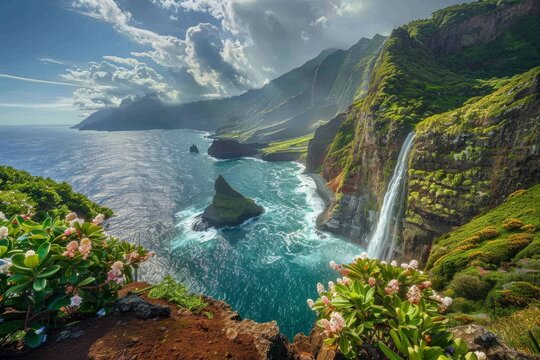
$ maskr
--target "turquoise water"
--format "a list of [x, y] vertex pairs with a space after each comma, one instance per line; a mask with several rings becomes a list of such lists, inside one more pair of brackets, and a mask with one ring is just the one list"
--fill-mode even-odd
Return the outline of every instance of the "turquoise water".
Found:
[[[108, 232], [145, 245], [158, 253], [158, 260], [146, 267], [144, 276], [152, 281], [168, 273], [187, 283], [192, 290], [226, 301], [243, 317], [259, 321], [276, 320], [282, 332], [290, 338], [299, 332], [308, 332], [313, 325], [314, 315], [306, 306], [306, 298], [316, 297], [315, 284], [333, 279], [337, 275], [327, 267], [330, 260], [341, 262], [349, 261], [362, 251], [359, 247], [334, 236], [316, 231], [315, 218], [324, 209], [321, 199], [316, 195], [314, 182], [303, 173], [303, 166], [292, 162], [270, 163], [250, 158], [218, 162], [204, 154], [211, 142], [202, 133], [184, 130], [103, 133], [99, 132], [80, 132], [62, 127], [0, 127], [2, 138], [10, 140], [0, 142], [0, 163], [27, 170], [34, 174], [70, 182], [75, 189], [112, 208], [117, 216], [108, 222]], [[264, 207], [266, 211], [262, 216], [237, 228], [196, 232], [189, 230], [193, 219], [209, 204], [213, 195], [213, 182], [221, 173], [232, 186]], [[202, 153], [194, 156], [187, 151], [194, 142]]]

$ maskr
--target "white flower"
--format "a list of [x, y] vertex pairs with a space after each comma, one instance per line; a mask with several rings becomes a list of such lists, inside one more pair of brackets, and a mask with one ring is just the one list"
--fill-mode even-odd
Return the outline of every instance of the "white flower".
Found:
[[28, 250], [25, 255], [26, 255], [26, 257], [34, 256], [36, 254], [35, 251], [31, 250]]
[[380, 264], [383, 265], [387, 265], [387, 262], [385, 261], [380, 261]]
[[390, 266], [397, 267], [397, 263], [394, 259], [393, 262], [392, 260], [390, 264], [392, 265]]
[[72, 307], [76, 307], [80, 306], [83, 300], [83, 298], [77, 295], [73, 295], [75, 296], [71, 297], [71, 301], [70, 306]]
[[476, 351], [474, 352], [478, 360], [486, 360], [487, 358], [486, 354], [484, 352], [478, 351]]
[[444, 297], [441, 301], [442, 304], [447, 308], [451, 306], [453, 302], [452, 298], [448, 297]]
[[407, 263], [403, 263], [399, 266], [401, 266], [401, 268], [406, 269], [408, 268], [408, 264]]
[[2, 239], [6, 238], [9, 234], [9, 230], [8, 228], [4, 226], [5, 227], [0, 227], [0, 239]]
[[317, 291], [319, 294], [325, 292], [325, 288], [324, 288], [323, 284], [319, 283], [317, 285]]
[[4, 213], [0, 211], [0, 221], [6, 221], [7, 219]]
[[415, 270], [417, 269], [419, 264], [417, 260], [411, 260], [408, 266], [410, 270], [411, 269]]
[[311, 299], [307, 299], [307, 303], [310, 309], [312, 309], [314, 305], [314, 301]]

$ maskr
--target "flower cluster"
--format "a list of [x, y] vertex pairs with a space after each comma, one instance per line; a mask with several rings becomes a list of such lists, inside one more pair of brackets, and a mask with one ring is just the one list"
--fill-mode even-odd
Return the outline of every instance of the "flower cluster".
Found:
[[75, 213], [70, 213], [64, 218], [48, 218], [39, 224], [31, 220], [31, 216], [15, 215], [8, 222], [4, 215], [0, 216], [0, 300], [0, 314], [10, 311], [12, 315], [8, 319], [4, 319], [5, 326], [14, 332], [21, 331], [26, 334], [25, 339], [28, 346], [37, 346], [43, 342], [46, 337], [46, 330], [50, 325], [84, 313], [106, 313], [117, 298], [117, 293], [122, 284], [133, 281], [135, 271], [143, 261], [150, 259], [154, 254], [139, 246], [110, 237], [105, 233], [100, 225], [105, 217], [98, 215], [90, 222], [86, 222]]
[[[344, 276], [334, 282], [330, 281], [327, 288], [321, 283], [317, 284], [318, 300], [307, 299], [307, 304], [318, 316], [317, 324], [324, 332], [327, 344], [336, 344], [346, 358], [357, 358], [365, 348], [359, 344], [367, 343], [378, 349], [380, 358], [422, 358], [421, 354], [428, 350], [437, 359], [457, 359], [464, 360], [467, 353], [467, 360], [475, 359], [475, 354], [468, 353], [462, 342], [454, 343], [446, 329], [444, 317], [440, 316], [451, 304], [452, 298], [438, 296], [432, 289], [432, 284], [420, 270], [418, 260], [412, 260], [399, 266], [396, 261], [386, 262], [370, 258], [364, 253], [354, 258], [351, 264], [337, 264], [334, 260], [329, 263], [331, 268]], [[446, 350], [452, 347], [460, 349], [452, 354]], [[418, 329], [413, 331], [406, 331], [402, 329]], [[373, 331], [375, 325], [378, 331]], [[372, 354], [362, 354], [368, 357]], [[416, 352], [411, 356], [410, 351]]]

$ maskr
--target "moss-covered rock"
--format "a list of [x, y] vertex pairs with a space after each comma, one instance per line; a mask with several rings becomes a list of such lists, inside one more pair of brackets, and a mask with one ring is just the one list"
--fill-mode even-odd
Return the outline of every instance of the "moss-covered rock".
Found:
[[219, 175], [215, 182], [215, 194], [211, 205], [207, 207], [193, 225], [193, 230], [204, 230], [210, 227], [220, 228], [230, 226], [237, 226], [252, 218], [256, 217], [264, 213], [264, 208], [256, 204], [253, 200], [246, 197], [231, 187], [223, 177]]

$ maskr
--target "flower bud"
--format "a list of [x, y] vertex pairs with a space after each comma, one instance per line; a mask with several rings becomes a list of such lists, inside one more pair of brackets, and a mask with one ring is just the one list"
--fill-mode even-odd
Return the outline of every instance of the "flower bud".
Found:
[[39, 258], [37, 254], [32, 250], [28, 250], [25, 255], [24, 265], [27, 267], [32, 268], [36, 267], [39, 263]]

